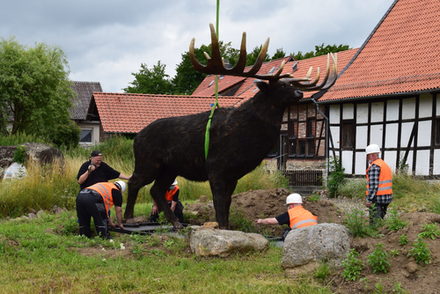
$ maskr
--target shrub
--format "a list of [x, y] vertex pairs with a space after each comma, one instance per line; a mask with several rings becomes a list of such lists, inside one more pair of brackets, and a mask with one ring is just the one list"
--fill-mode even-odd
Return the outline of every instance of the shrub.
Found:
[[403, 246], [409, 243], [408, 236], [406, 234], [402, 234], [399, 238], [399, 243], [402, 247]]
[[345, 224], [351, 234], [355, 237], [362, 237], [371, 236], [375, 234], [374, 229], [370, 227], [367, 219], [365, 216], [364, 212], [358, 209], [355, 209], [348, 213], [344, 221]]
[[389, 270], [390, 266], [388, 253], [385, 250], [383, 244], [379, 243], [380, 244], [376, 244], [376, 247], [374, 251], [369, 255], [368, 256], [368, 263], [374, 273], [387, 273]]
[[327, 187], [329, 191], [329, 197], [333, 198], [338, 196], [337, 195], [338, 187], [344, 183], [345, 177], [344, 173], [344, 169], [342, 166], [341, 161], [337, 158], [331, 158], [333, 159], [330, 163], [330, 172], [328, 177], [327, 186]]
[[400, 219], [397, 210], [393, 209], [391, 209], [388, 217], [385, 221], [385, 224], [388, 229], [394, 231], [398, 231], [403, 228], [407, 225], [407, 222], [404, 221]]
[[13, 157], [13, 161], [22, 164], [24, 164], [27, 158], [26, 151], [25, 147], [21, 145], [19, 145], [15, 151]]
[[77, 146], [80, 138], [80, 130], [78, 126], [74, 122], [69, 120], [66, 124], [59, 125], [57, 129], [50, 135], [50, 138], [53, 143], [59, 147], [64, 146], [68, 148], [73, 148]]
[[431, 239], [434, 240], [440, 236], [440, 230], [437, 224], [431, 223], [433, 224], [425, 224], [423, 227], [423, 231], [417, 235], [419, 236], [419, 237], [427, 239]]
[[408, 256], [413, 257], [418, 264], [429, 264], [431, 261], [431, 253], [425, 242], [424, 243], [422, 239], [418, 238], [414, 243], [408, 254]]
[[355, 249], [351, 249], [349, 253], [347, 254], [347, 258], [342, 261], [343, 270], [342, 275], [344, 279], [352, 281], [355, 281], [360, 278], [361, 273], [364, 267], [361, 259], [359, 259], [359, 254]]

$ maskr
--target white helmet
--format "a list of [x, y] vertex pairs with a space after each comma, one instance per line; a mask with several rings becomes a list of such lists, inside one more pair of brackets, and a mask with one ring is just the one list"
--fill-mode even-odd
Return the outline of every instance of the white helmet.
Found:
[[125, 182], [123, 181], [117, 181], [113, 183], [119, 188], [121, 192], [124, 192], [126, 190], [126, 186], [127, 186]]
[[286, 199], [286, 205], [291, 204], [302, 204], [302, 196], [300, 194], [296, 193], [291, 193], [293, 194], [288, 195]]
[[366, 147], [366, 154], [380, 153], [380, 149], [378, 145], [376, 144], [371, 144]]

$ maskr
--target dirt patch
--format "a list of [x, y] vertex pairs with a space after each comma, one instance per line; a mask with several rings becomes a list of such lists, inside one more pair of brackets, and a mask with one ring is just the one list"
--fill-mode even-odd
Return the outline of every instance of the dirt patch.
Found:
[[[233, 221], [234, 215], [238, 213], [241, 216], [252, 222], [259, 218], [275, 217], [286, 212], [285, 198], [290, 194], [289, 190], [282, 188], [265, 190], [254, 190], [232, 195], [231, 214], [231, 224]], [[342, 223], [342, 213], [331, 201], [327, 200], [310, 201], [305, 197], [303, 206], [319, 218], [319, 223]], [[204, 197], [203, 200], [186, 206], [185, 213], [192, 214], [191, 223], [196, 224], [201, 224], [207, 221], [215, 221], [215, 215], [212, 201], [206, 201]], [[277, 225], [271, 226], [254, 224], [257, 231], [274, 236], [281, 236], [284, 227]]]
[[[423, 239], [430, 250], [432, 258], [430, 264], [424, 265], [417, 264], [413, 257], [407, 256], [424, 225], [432, 223], [440, 224], [440, 214], [421, 212], [403, 213], [398, 217], [408, 224], [400, 231], [392, 231], [384, 227], [379, 230], [378, 237], [354, 238], [350, 247], [355, 249], [359, 252], [365, 268], [362, 272], [362, 278], [354, 282], [350, 282], [343, 279], [339, 270], [334, 270], [328, 286], [336, 293], [422, 293], [430, 294], [440, 293], [440, 239]], [[274, 217], [286, 211], [285, 200], [290, 191], [284, 189], [272, 189], [270, 190], [257, 190], [233, 195], [231, 209], [231, 220], [234, 216], [234, 213], [238, 213], [250, 221], [257, 218]], [[306, 197], [304, 201], [304, 207], [319, 217], [319, 223], [343, 223], [345, 215], [354, 209], [366, 210], [361, 200], [343, 199], [323, 199], [312, 201]], [[374, 274], [368, 263], [368, 257], [373, 251], [378, 243], [382, 244], [389, 255], [390, 271], [385, 274]], [[195, 212], [192, 222], [215, 221], [213, 205], [211, 201], [202, 201], [187, 206], [184, 213]], [[284, 229], [280, 226], [255, 225], [256, 229], [263, 233], [278, 237]], [[400, 245], [400, 239], [402, 235], [406, 235], [409, 242], [405, 245]], [[377, 292], [375, 287], [383, 288], [382, 292]], [[403, 288], [408, 292], [403, 292]]]
[[[392, 231], [384, 227], [380, 230], [380, 236], [375, 238], [370, 237], [366, 238], [354, 238], [352, 242], [351, 247], [356, 249], [360, 253], [360, 257], [364, 262], [365, 269], [362, 273], [362, 279], [355, 282], [344, 281], [341, 276], [336, 278], [333, 286], [336, 293], [374, 293], [376, 284], [380, 284], [387, 293], [403, 293], [396, 290], [399, 288], [404, 289], [410, 293], [424, 293], [428, 294], [440, 293], [440, 239], [422, 239], [427, 245], [431, 253], [431, 263], [426, 265], [417, 264], [414, 258], [408, 255], [424, 225], [433, 223], [438, 225], [440, 222], [440, 215], [431, 213], [422, 212], [402, 213], [399, 218], [407, 222], [407, 226], [399, 231]], [[384, 245], [384, 248], [389, 254], [390, 271], [385, 274], [375, 274], [369, 266], [367, 261], [368, 257], [379, 243]], [[400, 239], [402, 235], [406, 235], [408, 239], [408, 243], [404, 245], [400, 245]]]

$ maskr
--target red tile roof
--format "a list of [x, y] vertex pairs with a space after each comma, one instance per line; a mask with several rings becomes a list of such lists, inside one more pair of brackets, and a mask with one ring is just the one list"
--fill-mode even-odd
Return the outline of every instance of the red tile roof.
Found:
[[[218, 92], [220, 93], [243, 81], [248, 82], [249, 79], [251, 85], [256, 78], [249, 78], [233, 76], [219, 76], [219, 83]], [[208, 75], [202, 82], [193, 93], [192, 95], [213, 96], [215, 93], [215, 84], [214, 86], [215, 75]], [[275, 67], [275, 68], [279, 66], [283, 60], [287, 61], [292, 59], [289, 57], [286, 57], [263, 63], [263, 64], [258, 72], [260, 74], [264, 74], [268, 73], [271, 69]], [[250, 65], [244, 70], [246, 71], [250, 69]]]
[[[293, 73], [293, 77], [305, 77], [310, 67], [314, 67], [313, 68], [312, 78], [318, 67], [321, 69], [321, 79], [323, 76], [326, 68], [327, 62], [327, 55], [324, 55], [316, 57], [295, 61], [290, 61], [284, 66], [283, 73], [284, 74], [293, 72], [292, 67], [297, 61], [297, 71]], [[236, 93], [236, 96], [247, 98], [252, 98], [258, 91], [258, 89], [254, 82], [255, 79], [248, 79], [243, 85]], [[341, 71], [342, 69], [350, 60], [357, 51], [359, 49], [351, 49], [343, 51], [337, 53], [338, 70]], [[304, 92], [304, 97], [307, 98], [311, 96], [314, 92]]]
[[[242, 102], [254, 96], [259, 91], [255, 83], [255, 78], [243, 78], [231, 76], [226, 76], [223, 80], [219, 80], [219, 90], [220, 96], [222, 91], [240, 83], [238, 90], [233, 95], [245, 98]], [[308, 70], [312, 65], [315, 73], [317, 67], [321, 67], [321, 77], [326, 67], [327, 57], [325, 55], [297, 61], [297, 70], [294, 74], [295, 77], [305, 77]], [[204, 95], [214, 95], [214, 85], [208, 86], [213, 80], [215, 76], [211, 75], [206, 77], [194, 93], [204, 93]], [[340, 71], [351, 59], [357, 51], [359, 49], [351, 49], [339, 52], [338, 53], [338, 70]], [[278, 59], [263, 64], [258, 73], [261, 74], [267, 74], [271, 69], [276, 68], [280, 65], [283, 59]], [[284, 67], [283, 74], [293, 72], [292, 67], [295, 63], [290, 57], [285, 57], [285, 59], [289, 60]], [[303, 96], [309, 97], [314, 93], [312, 92], [305, 92]]]
[[[123, 133], [136, 133], [155, 120], [161, 118], [192, 114], [210, 110], [211, 105], [214, 101], [213, 97], [207, 97], [183, 95], [134, 94], [124, 93], [93, 93], [93, 100], [95, 101], [103, 128], [104, 132]], [[243, 98], [231, 96], [229, 97], [219, 97], [219, 104], [223, 107], [230, 107], [238, 104]]]
[[335, 84], [319, 101], [326, 101], [362, 97], [370, 97], [427, 91], [440, 89], [440, 1], [400, 0], [394, 2], [382, 20], [364, 44], [353, 61]]

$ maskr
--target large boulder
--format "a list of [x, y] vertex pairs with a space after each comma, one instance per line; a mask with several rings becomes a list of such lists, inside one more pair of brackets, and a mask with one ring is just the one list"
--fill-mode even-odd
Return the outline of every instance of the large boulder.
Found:
[[15, 146], [0, 146], [0, 178], [2, 178], [5, 170], [12, 164], [15, 151], [17, 147]]
[[212, 229], [206, 229], [202, 228], [192, 232], [190, 236], [190, 247], [193, 253], [199, 256], [217, 256], [224, 257], [236, 252], [262, 251], [268, 248], [269, 241], [261, 235], [253, 233], [246, 233], [239, 231]]
[[[45, 144], [39, 143], [26, 143], [22, 145], [25, 150], [27, 160], [35, 161], [39, 164], [48, 164], [56, 162], [63, 166], [64, 162], [64, 157], [61, 151], [58, 149]], [[3, 178], [5, 172], [13, 163], [14, 155], [17, 149], [17, 146], [0, 146], [0, 178]], [[14, 169], [16, 167], [11, 167]]]
[[47, 164], [56, 162], [62, 164], [64, 163], [64, 157], [61, 151], [58, 149], [45, 144], [37, 143], [26, 143], [22, 145], [26, 148], [26, 153], [29, 159], [36, 161], [42, 164]]
[[290, 231], [284, 242], [282, 262], [282, 266], [287, 272], [289, 276], [294, 275], [301, 272], [314, 270], [322, 262], [326, 262], [333, 266], [340, 266], [341, 262], [346, 256], [350, 248], [350, 238], [349, 233], [345, 226], [332, 223], [323, 223], [320, 224]]

